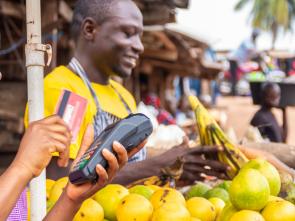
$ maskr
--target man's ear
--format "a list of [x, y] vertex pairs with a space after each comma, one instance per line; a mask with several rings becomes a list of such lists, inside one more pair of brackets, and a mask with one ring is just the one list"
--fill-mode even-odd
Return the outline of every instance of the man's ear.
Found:
[[82, 23], [82, 29], [81, 27], [82, 32], [82, 36], [87, 40], [92, 41], [95, 37], [96, 32], [97, 30], [97, 26], [98, 26], [96, 21], [92, 18], [90, 17], [88, 17], [84, 19]]

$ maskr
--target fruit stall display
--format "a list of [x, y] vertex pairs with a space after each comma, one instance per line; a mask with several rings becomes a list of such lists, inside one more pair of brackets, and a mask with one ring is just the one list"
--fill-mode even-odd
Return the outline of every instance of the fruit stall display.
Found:
[[[199, 132], [199, 141], [201, 145], [217, 145], [222, 147], [223, 151], [218, 155], [218, 159], [230, 167], [228, 175], [230, 180], [219, 180], [216, 182], [196, 182], [195, 185], [183, 188], [171, 188], [173, 182], [162, 182], [160, 177], [155, 176], [138, 181], [127, 187], [116, 184], [109, 184], [83, 203], [73, 220], [76, 221], [132, 221], [295, 221], [295, 185], [292, 180], [286, 175], [281, 174], [273, 165], [263, 159], [256, 159], [248, 160], [235, 145], [231, 142], [197, 99], [196, 97], [189, 97], [190, 102], [196, 114], [197, 125]], [[55, 181], [47, 180], [47, 208], [50, 210], [61, 194], [69, 179], [65, 177]]]
[[[281, 179], [279, 174], [275, 167], [263, 159], [255, 159], [249, 161], [244, 165], [236, 176], [230, 181], [223, 181], [214, 186], [210, 186], [204, 183], [199, 182], [192, 186], [184, 192], [170, 187], [162, 187], [151, 184], [143, 185], [136, 185], [129, 188], [116, 184], [112, 184], [108, 185], [99, 191], [91, 198], [85, 201], [73, 220], [76, 221], [89, 221], [93, 220], [98, 221], [169, 221], [255, 221], [295, 221], [295, 205], [292, 203], [278, 196], [281, 188]], [[47, 179], [47, 200], [48, 210], [52, 207], [61, 194], [67, 182], [67, 178], [62, 178], [55, 182]]]

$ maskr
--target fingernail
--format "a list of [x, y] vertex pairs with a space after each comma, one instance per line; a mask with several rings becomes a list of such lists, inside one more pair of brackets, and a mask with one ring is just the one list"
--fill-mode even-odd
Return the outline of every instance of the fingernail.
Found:
[[103, 154], [109, 154], [111, 152], [107, 149], [104, 149], [102, 150]]
[[97, 164], [96, 167], [100, 170], [104, 169], [103, 168], [100, 164]]
[[117, 145], [121, 145], [120, 144], [118, 141], [114, 141], [113, 144]]

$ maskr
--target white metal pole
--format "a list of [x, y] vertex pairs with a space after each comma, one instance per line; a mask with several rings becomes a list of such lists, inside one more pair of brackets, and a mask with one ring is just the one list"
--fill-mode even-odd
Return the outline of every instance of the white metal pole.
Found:
[[[44, 114], [44, 92], [43, 85], [44, 63], [44, 50], [42, 50], [41, 39], [41, 17], [40, 0], [26, 0], [26, 11], [27, 33], [26, 58], [27, 74], [28, 96], [29, 118], [29, 122], [34, 121], [43, 118]], [[30, 212], [31, 212], [30, 216], [32, 221], [39, 221], [43, 219], [46, 214], [46, 180], [45, 169], [38, 178], [33, 179], [30, 183], [30, 191], [31, 201], [30, 203], [31, 207]]]

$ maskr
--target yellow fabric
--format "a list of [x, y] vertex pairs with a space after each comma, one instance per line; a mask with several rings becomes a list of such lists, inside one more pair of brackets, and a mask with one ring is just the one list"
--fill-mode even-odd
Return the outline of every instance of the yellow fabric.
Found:
[[[88, 101], [87, 107], [84, 119], [81, 126], [76, 142], [71, 145], [70, 150], [70, 158], [75, 159], [79, 149], [85, 131], [88, 124], [92, 123], [94, 114], [96, 113], [96, 107], [95, 102], [88, 88], [84, 83], [82, 79], [65, 66], [61, 66], [56, 68], [49, 74], [45, 77], [44, 82], [44, 115], [49, 116], [55, 113], [56, 105], [59, 99], [60, 94], [64, 89], [69, 90], [87, 99]], [[130, 92], [126, 90], [123, 86], [116, 82], [111, 79], [108, 85], [103, 85], [92, 83], [92, 85], [96, 93], [100, 103], [101, 108], [105, 111], [111, 113], [119, 118], [123, 118], [127, 116], [128, 112], [116, 91], [121, 95], [125, 102], [129, 107], [132, 112], [136, 112], [136, 104], [134, 99]], [[27, 128], [28, 122], [28, 116], [27, 109], [26, 107], [25, 118], [25, 125]], [[116, 90], [115, 92], [114, 87]]]

